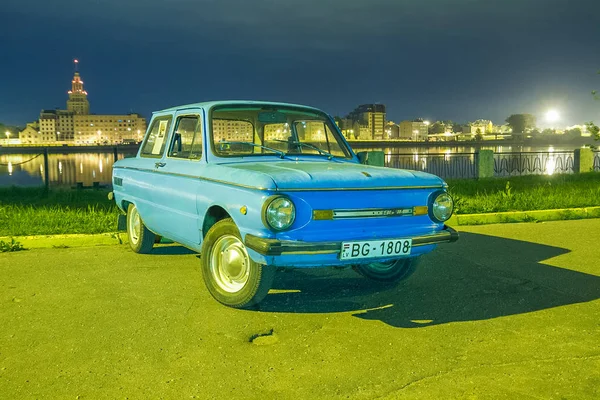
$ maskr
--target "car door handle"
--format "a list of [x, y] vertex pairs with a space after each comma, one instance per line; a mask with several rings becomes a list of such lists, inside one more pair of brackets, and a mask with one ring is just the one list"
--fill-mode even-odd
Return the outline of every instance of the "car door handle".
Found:
[[155, 165], [156, 168], [158, 168], [166, 166], [166, 163], [162, 162], [156, 162]]

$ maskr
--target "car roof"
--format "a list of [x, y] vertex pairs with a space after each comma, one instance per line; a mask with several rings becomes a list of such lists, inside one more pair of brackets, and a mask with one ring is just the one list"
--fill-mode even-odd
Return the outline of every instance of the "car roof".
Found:
[[261, 101], [247, 100], [225, 100], [221, 101], [213, 101], [194, 103], [172, 107], [158, 111], [153, 112], [153, 114], [162, 113], [170, 113], [182, 110], [193, 108], [202, 108], [209, 109], [215, 106], [220, 105], [248, 104], [261, 105], [273, 105], [295, 107], [322, 112], [322, 110], [312, 107], [304, 105], [280, 102]]

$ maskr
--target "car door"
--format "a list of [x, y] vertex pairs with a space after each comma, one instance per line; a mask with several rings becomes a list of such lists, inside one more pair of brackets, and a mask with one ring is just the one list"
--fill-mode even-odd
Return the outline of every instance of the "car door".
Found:
[[192, 247], [201, 243], [201, 227], [203, 215], [199, 216], [196, 206], [196, 196], [203, 181], [198, 179], [206, 165], [203, 144], [203, 121], [201, 109], [189, 109], [175, 113], [174, 128], [169, 137], [165, 154], [156, 168], [162, 177], [160, 188], [154, 188], [154, 199], [163, 211], [157, 217], [163, 234], [173, 240]]
[[160, 188], [160, 186], [164, 180], [162, 174], [157, 173], [158, 167], [164, 158], [168, 135], [172, 124], [173, 116], [169, 114], [164, 115], [155, 115], [150, 124], [144, 141], [141, 147], [138, 155], [129, 169], [129, 175], [127, 180], [124, 185], [135, 204], [146, 226], [155, 232], [160, 233], [160, 226], [158, 223], [158, 217], [161, 211], [159, 206], [156, 202], [157, 195], [155, 191]]

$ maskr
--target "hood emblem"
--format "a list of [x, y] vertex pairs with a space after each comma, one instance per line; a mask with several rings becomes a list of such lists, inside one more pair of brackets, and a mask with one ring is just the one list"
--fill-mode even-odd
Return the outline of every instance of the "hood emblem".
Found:
[[363, 175], [370, 178], [372, 176], [368, 173], [363, 171], [364, 172], [361, 172]]

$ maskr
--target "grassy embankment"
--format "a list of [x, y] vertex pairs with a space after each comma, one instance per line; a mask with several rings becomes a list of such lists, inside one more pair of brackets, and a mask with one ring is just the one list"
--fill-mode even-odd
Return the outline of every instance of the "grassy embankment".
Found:
[[545, 176], [522, 176], [506, 178], [493, 178], [477, 180], [458, 180], [448, 181], [450, 194], [454, 197], [457, 214], [489, 213], [494, 212], [543, 210], [600, 206], [600, 173], [595, 172], [581, 174]]
[[18, 236], [52, 234], [93, 233], [115, 232], [116, 228], [116, 218], [118, 211], [114, 202], [107, 199], [108, 190], [51, 190], [47, 195], [42, 188], [0, 188], [0, 236]]
[[[16, 236], [54, 234], [115, 232], [118, 211], [114, 203], [107, 199], [107, 191], [103, 190], [94, 191], [54, 190], [46, 195], [42, 189], [2, 188], [0, 192], [0, 236]], [[525, 211], [600, 206], [600, 173], [587, 173], [575, 175], [530, 176], [476, 180], [459, 180], [449, 181], [450, 191], [456, 201], [456, 214], [489, 213], [507, 211]]]

